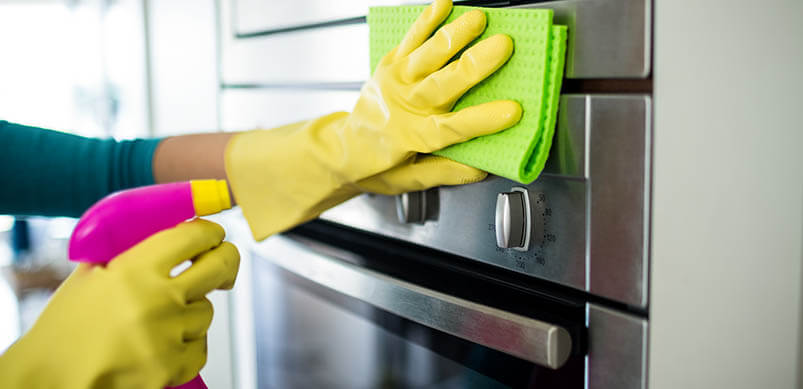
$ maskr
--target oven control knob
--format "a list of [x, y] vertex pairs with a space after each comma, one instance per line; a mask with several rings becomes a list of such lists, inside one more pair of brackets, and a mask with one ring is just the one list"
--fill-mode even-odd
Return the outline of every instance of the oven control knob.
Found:
[[416, 192], [411, 192], [398, 195], [396, 199], [396, 205], [397, 215], [400, 223], [410, 223], [423, 224], [427, 218], [427, 197], [424, 191], [420, 191]]
[[530, 225], [531, 221], [529, 196], [526, 189], [522, 188], [513, 188], [510, 192], [498, 193], [495, 214], [495, 229], [497, 246], [501, 248], [509, 248], [521, 251], [527, 251], [529, 247], [530, 233]]

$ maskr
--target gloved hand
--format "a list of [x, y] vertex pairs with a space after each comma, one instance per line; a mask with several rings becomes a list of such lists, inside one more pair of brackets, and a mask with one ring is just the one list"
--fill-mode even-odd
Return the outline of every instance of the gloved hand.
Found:
[[[238, 270], [239, 255], [234, 245], [222, 241], [225, 232], [219, 225], [203, 220], [194, 220], [156, 234], [121, 254], [106, 266], [81, 264], [58, 289], [33, 327], [0, 358], [0, 388], [157, 388], [184, 383], [197, 375], [206, 360], [206, 333], [212, 319], [213, 307], [204, 295], [212, 290], [232, 287]], [[174, 279], [169, 276], [170, 270], [178, 264], [191, 258], [194, 264]]]
[[512, 126], [521, 118], [521, 107], [514, 101], [497, 101], [466, 108], [458, 112], [449, 112], [460, 96], [502, 66], [513, 52], [512, 40], [507, 35], [495, 35], [476, 44], [464, 52], [459, 59], [446, 65], [459, 51], [483, 32], [486, 20], [482, 11], [471, 11], [432, 34], [451, 12], [451, 0], [436, 0], [419, 17], [400, 44], [380, 61], [371, 80], [364, 85], [352, 113], [336, 113], [306, 122], [294, 124], [272, 130], [256, 130], [235, 135], [229, 142], [226, 152], [226, 171], [235, 199], [240, 205], [256, 239], [261, 239], [313, 218], [325, 210], [364, 191], [393, 194], [441, 185], [462, 184], [481, 180], [485, 173], [443, 158], [417, 157], [417, 153], [427, 153], [482, 135], [493, 133]]

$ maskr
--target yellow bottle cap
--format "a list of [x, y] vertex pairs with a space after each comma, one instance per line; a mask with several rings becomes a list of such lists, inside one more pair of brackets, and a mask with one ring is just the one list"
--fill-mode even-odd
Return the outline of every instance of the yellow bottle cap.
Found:
[[231, 202], [228, 187], [225, 180], [190, 180], [194, 208], [197, 216], [211, 215], [227, 209], [231, 208]]

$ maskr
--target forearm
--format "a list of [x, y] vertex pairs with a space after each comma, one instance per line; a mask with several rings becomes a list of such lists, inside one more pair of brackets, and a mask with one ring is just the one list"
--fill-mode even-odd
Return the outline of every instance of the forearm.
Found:
[[227, 179], [224, 160], [226, 147], [230, 138], [235, 134], [231, 133], [207, 133], [203, 134], [184, 135], [169, 137], [160, 142], [153, 156], [153, 175], [155, 183], [161, 183], [199, 179]]
[[4, 180], [0, 194], [0, 214], [59, 216], [78, 216], [95, 201], [112, 192], [132, 187], [152, 184], [152, 156], [159, 140], [116, 141], [112, 139], [94, 139], [33, 127], [0, 121], [0, 176]]

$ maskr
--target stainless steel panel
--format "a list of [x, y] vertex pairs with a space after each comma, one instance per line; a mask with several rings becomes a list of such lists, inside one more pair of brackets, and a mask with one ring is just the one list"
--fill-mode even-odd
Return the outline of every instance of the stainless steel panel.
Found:
[[591, 121], [589, 166], [591, 179], [590, 242], [589, 290], [593, 293], [635, 305], [647, 306], [647, 279], [649, 194], [649, 151], [651, 139], [650, 99], [645, 97], [640, 98], [612, 96], [592, 102], [590, 109]]
[[554, 175], [569, 176], [581, 178], [586, 178], [588, 174], [586, 165], [587, 129], [589, 121], [588, 102], [586, 98], [576, 95], [563, 95], [559, 104], [558, 117], [551, 150], [543, 172]]
[[[371, 271], [337, 259], [340, 254], [325, 246], [316, 247], [315, 243], [303, 244], [282, 236], [275, 236], [257, 245], [254, 251], [290, 272], [328, 288], [368, 303], [392, 313], [438, 330], [518, 357], [549, 368], [556, 369], [563, 365], [568, 358], [571, 349], [572, 339], [568, 332], [560, 326], [506, 312], [441, 293]], [[492, 327], [494, 331], [505, 330], [506, 336], [487, 336]]]
[[[235, 37], [236, 27], [231, 25], [232, 11], [231, 0], [226, 0], [221, 5], [221, 66], [223, 83], [247, 84], [361, 82], [369, 78], [369, 32], [366, 24], [330, 26], [241, 39]], [[566, 78], [644, 78], [650, 74], [651, 48], [651, 0], [567, 0], [519, 6], [525, 8], [551, 8], [555, 10], [555, 22], [569, 25]], [[250, 12], [246, 9], [238, 10], [242, 17], [255, 20], [241, 24], [253, 27], [274, 22], [260, 22], [261, 15], [272, 13], [267, 5], [262, 5], [263, 11]], [[330, 12], [332, 8], [351, 9], [342, 2], [328, 3], [320, 12]], [[302, 3], [285, 2], [272, 7], [300, 7]], [[307, 7], [301, 14], [318, 11]], [[278, 15], [288, 10], [280, 9]]]
[[588, 389], [645, 389], [647, 385], [647, 360], [648, 326], [645, 319], [616, 311], [593, 304], [588, 304], [587, 311], [589, 337], [588, 360]]
[[568, 25], [568, 39], [566, 70], [566, 78], [644, 78], [650, 74], [651, 60], [651, 0], [567, 0], [524, 5], [516, 8], [552, 8], [554, 12], [554, 23]]

